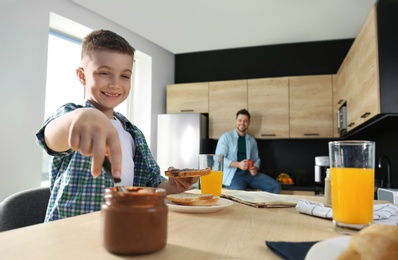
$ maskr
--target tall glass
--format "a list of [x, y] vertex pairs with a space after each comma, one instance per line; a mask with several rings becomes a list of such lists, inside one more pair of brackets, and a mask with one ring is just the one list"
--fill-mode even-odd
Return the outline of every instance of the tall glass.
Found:
[[211, 173], [208, 175], [200, 177], [200, 188], [202, 194], [211, 194], [214, 196], [220, 196], [222, 189], [223, 169], [224, 157], [223, 155], [207, 154], [199, 154], [199, 169], [211, 168]]
[[337, 232], [347, 234], [351, 234], [365, 227], [373, 222], [374, 183], [375, 153], [375, 143], [371, 141], [331, 141], [329, 145], [330, 166], [332, 198], [333, 222]]

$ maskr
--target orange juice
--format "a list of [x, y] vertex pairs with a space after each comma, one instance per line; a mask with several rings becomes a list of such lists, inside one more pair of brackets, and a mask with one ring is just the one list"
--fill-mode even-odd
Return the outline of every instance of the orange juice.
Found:
[[222, 184], [223, 172], [221, 171], [213, 171], [212, 169], [211, 173], [205, 176], [200, 177], [200, 181], [201, 191], [202, 194], [211, 194], [214, 196], [220, 196], [221, 194]]
[[373, 211], [374, 189], [374, 169], [356, 168], [331, 168], [331, 183], [332, 197], [333, 219], [335, 221], [347, 224], [370, 224], [373, 220]]

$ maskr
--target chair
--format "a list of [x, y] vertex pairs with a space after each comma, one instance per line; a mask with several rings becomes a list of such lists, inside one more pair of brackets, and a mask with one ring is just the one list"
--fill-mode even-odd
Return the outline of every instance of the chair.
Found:
[[44, 222], [47, 206], [50, 196], [50, 191], [49, 187], [43, 187], [39, 188], [31, 189], [19, 192], [10, 196], [0, 203], [0, 232], [17, 228], [23, 227], [40, 223]]

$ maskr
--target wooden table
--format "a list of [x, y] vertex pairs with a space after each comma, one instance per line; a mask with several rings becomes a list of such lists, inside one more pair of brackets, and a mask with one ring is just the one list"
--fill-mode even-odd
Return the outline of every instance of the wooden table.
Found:
[[[182, 213], [169, 211], [168, 221], [168, 241], [166, 247], [161, 251], [147, 255], [122, 258], [172, 259], [280, 259], [266, 247], [265, 241], [316, 241], [341, 236], [333, 230], [332, 221], [298, 213], [295, 208], [254, 208], [236, 202], [231, 206], [214, 213], [198, 214]], [[0, 259], [119, 259], [123, 257], [109, 253], [102, 245], [101, 220], [101, 212], [93, 213], [56, 221], [13, 230], [0, 233]], [[319, 196], [311, 198], [321, 199]]]

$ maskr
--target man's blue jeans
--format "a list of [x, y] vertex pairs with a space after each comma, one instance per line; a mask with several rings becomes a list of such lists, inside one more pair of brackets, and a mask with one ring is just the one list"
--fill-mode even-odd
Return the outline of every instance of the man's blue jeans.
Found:
[[249, 188], [252, 189], [260, 189], [260, 190], [272, 193], [280, 193], [281, 189], [280, 183], [273, 178], [265, 174], [259, 172], [256, 176], [252, 176], [249, 171], [242, 171], [238, 169], [236, 172], [228, 189], [239, 190], [244, 190]]

